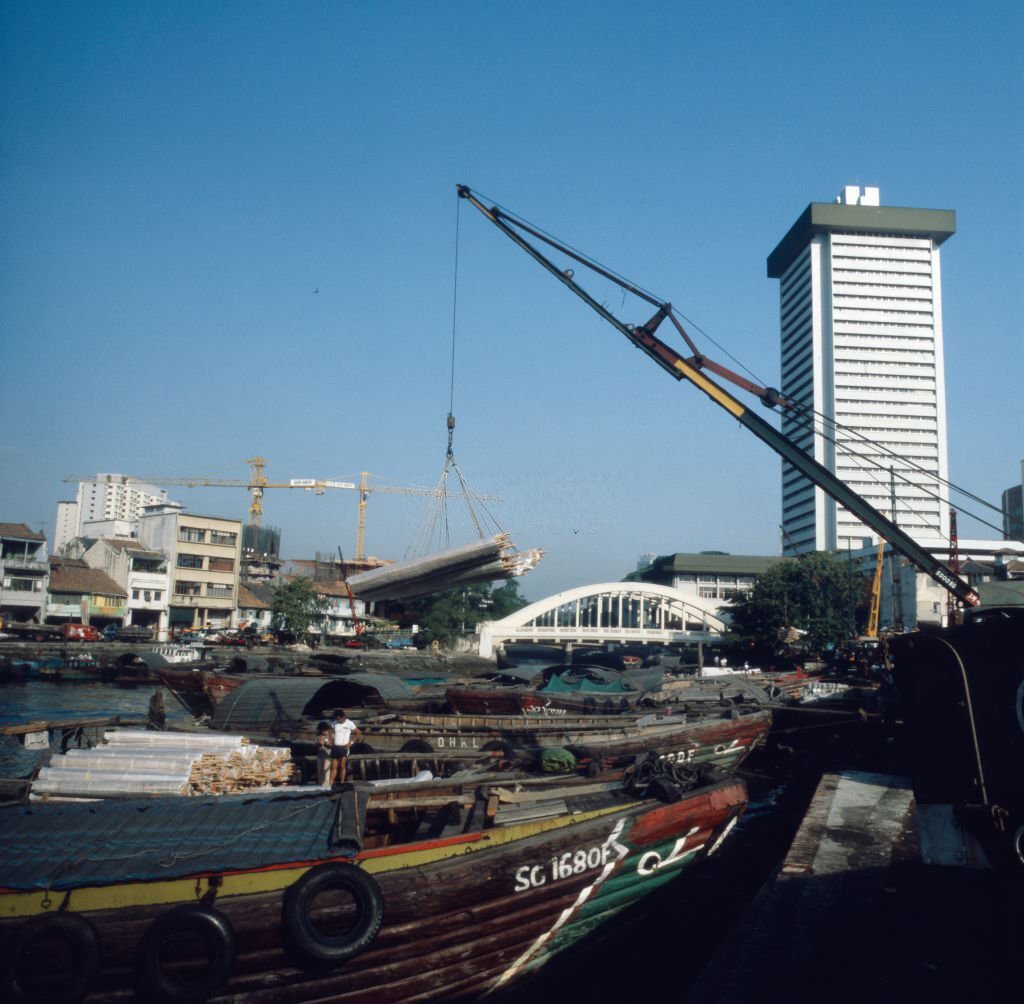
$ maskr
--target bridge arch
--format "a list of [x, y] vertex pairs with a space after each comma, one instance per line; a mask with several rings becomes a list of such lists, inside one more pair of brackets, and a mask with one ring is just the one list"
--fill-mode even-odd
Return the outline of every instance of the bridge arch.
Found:
[[727, 631], [727, 626], [713, 604], [665, 585], [634, 582], [612, 582], [575, 587], [530, 604], [500, 620], [484, 622], [479, 629], [480, 656], [493, 656], [497, 646], [505, 642], [528, 642], [552, 644], [583, 643], [594, 644], [603, 642], [662, 644], [703, 641], [719, 637]]

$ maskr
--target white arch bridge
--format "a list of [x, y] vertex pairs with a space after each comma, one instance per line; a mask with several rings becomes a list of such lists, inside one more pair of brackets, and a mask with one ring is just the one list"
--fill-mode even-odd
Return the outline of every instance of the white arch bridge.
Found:
[[506, 642], [527, 642], [551, 644], [599, 644], [607, 642], [661, 644], [708, 641], [725, 633], [728, 628], [712, 603], [683, 593], [671, 587], [649, 583], [617, 582], [580, 586], [532, 603], [501, 620], [485, 622], [479, 628], [479, 651], [482, 658], [494, 655], [496, 646]]

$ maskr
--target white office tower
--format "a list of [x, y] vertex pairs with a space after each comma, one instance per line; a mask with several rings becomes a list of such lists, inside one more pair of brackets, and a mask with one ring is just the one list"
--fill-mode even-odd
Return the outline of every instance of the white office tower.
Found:
[[[804, 407], [804, 412], [782, 411], [782, 430], [855, 491], [917, 539], [947, 538], [949, 525], [941, 287], [939, 246], [956, 231], [954, 211], [881, 206], [878, 189], [847, 186], [834, 203], [811, 203], [768, 258], [768, 277], [780, 279], [781, 355], [782, 392]], [[811, 551], [856, 548], [874, 533], [784, 462], [782, 502], [783, 554], [792, 555]]]

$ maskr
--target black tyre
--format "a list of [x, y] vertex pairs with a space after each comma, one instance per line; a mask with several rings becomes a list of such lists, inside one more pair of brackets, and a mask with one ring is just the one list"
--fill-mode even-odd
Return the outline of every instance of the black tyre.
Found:
[[236, 940], [230, 922], [218, 911], [200, 904], [186, 904], [174, 908], [157, 918], [149, 927], [139, 947], [136, 978], [141, 999], [163, 1002], [201, 1001], [228, 983], [236, 954]]
[[43, 1004], [74, 1004], [85, 996], [97, 974], [99, 957], [99, 943], [95, 928], [89, 921], [77, 914], [53, 914], [30, 921], [18, 930], [3, 949], [0, 989], [4, 1000], [18, 1003], [39, 1002]]
[[[379, 931], [383, 917], [383, 898], [379, 885], [373, 877], [354, 865], [330, 863], [314, 867], [289, 888], [285, 894], [282, 917], [286, 937], [293, 948], [308, 961], [319, 963], [340, 963], [354, 956], [369, 946]], [[318, 897], [339, 892], [345, 907], [314, 908]]]
[[405, 743], [401, 748], [400, 753], [418, 753], [429, 754], [434, 752], [433, 748], [427, 741], [420, 739], [413, 739]]

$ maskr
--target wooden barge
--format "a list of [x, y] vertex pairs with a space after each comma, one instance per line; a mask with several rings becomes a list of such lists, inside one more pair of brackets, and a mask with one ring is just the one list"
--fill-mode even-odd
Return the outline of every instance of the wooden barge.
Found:
[[440, 1001], [483, 995], [512, 984], [717, 849], [747, 805], [742, 781], [710, 779], [705, 772], [680, 770], [652, 759], [612, 780], [474, 772], [444, 781], [392, 785], [349, 784], [340, 791], [116, 802], [38, 804], [0, 809], [0, 836], [7, 851], [0, 865], [0, 944], [6, 945], [0, 990], [7, 1000], [163, 1001], [203, 999], [238, 1002], [331, 1000], [389, 1002]]

